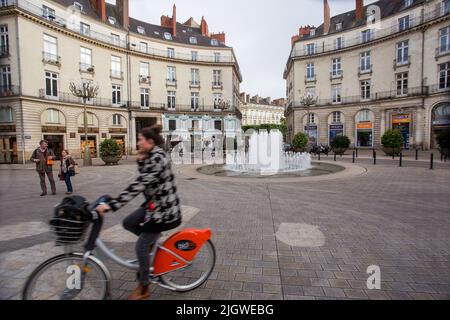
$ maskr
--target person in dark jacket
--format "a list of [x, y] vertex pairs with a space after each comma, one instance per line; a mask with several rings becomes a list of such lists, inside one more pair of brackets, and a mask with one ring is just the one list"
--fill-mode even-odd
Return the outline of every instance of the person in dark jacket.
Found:
[[182, 221], [180, 203], [171, 164], [170, 158], [163, 149], [164, 141], [160, 134], [163, 127], [158, 125], [150, 128], [145, 128], [140, 132], [138, 142], [139, 151], [138, 164], [139, 174], [135, 182], [131, 183], [117, 198], [111, 200], [106, 204], [102, 204], [95, 209], [103, 216], [105, 212], [111, 209], [117, 211], [142, 192], [146, 199], [140, 208], [131, 214], [122, 222], [125, 229], [135, 234], [139, 237], [136, 244], [136, 251], [140, 265], [139, 278], [139, 284], [135, 291], [127, 298], [131, 300], [141, 300], [146, 299], [150, 296], [149, 289], [149, 272], [150, 266], [149, 255], [151, 246], [155, 244], [161, 232], [173, 229], [179, 226]]
[[73, 193], [73, 187], [71, 181], [71, 177], [75, 175], [75, 164], [76, 164], [74, 160], [67, 150], [63, 150], [62, 153], [61, 163], [60, 176], [64, 179], [67, 189], [66, 195], [67, 194], [69, 195]]
[[45, 180], [45, 176], [46, 174], [50, 183], [53, 196], [56, 194], [56, 187], [55, 182], [53, 176], [53, 162], [55, 158], [54, 152], [48, 148], [48, 142], [45, 140], [40, 140], [40, 147], [34, 150], [30, 159], [31, 161], [36, 163], [36, 171], [38, 172], [40, 180], [40, 184], [42, 191], [41, 196], [47, 195], [47, 188]]

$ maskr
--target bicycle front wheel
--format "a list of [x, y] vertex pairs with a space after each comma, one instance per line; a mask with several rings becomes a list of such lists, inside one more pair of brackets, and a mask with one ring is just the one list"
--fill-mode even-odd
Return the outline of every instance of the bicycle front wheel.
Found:
[[193, 290], [202, 285], [210, 276], [215, 266], [216, 256], [215, 248], [212, 242], [209, 240], [204, 244], [195, 257], [195, 260], [188, 266], [161, 276], [161, 281], [166, 285], [178, 292], [185, 292]]
[[27, 280], [22, 295], [23, 300], [102, 300], [108, 297], [110, 288], [108, 271], [101, 266], [91, 256], [87, 259], [86, 264], [84, 264], [82, 255], [73, 253], [54, 257], [46, 261], [36, 268]]

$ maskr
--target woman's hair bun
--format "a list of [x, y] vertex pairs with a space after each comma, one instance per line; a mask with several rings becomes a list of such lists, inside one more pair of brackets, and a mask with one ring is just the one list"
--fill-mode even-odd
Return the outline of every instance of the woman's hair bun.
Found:
[[161, 124], [156, 124], [152, 126], [151, 129], [158, 135], [160, 135], [162, 132], [163, 128]]

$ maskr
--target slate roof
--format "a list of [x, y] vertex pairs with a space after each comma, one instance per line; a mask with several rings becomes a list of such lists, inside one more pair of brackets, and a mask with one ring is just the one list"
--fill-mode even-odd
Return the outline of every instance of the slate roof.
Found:
[[[171, 33], [173, 29], [152, 24], [129, 17], [130, 26], [130, 32], [140, 34], [137, 30], [139, 26], [143, 27], [145, 31], [143, 35], [150, 38], [163, 40], [169, 42], [209, 47], [230, 48], [224, 44], [219, 42], [217, 46], [211, 44], [211, 37], [203, 36], [200, 28], [191, 27], [177, 22], [177, 35], [170, 40], [164, 39], [164, 33], [167, 32]], [[114, 17], [118, 23], [110, 26], [124, 30], [121, 18], [115, 5], [106, 2], [106, 17]], [[83, 13], [95, 19], [99, 20], [100, 18], [95, 8], [92, 8], [89, 0], [77, 0], [75, 1], [83, 5]], [[55, 2], [66, 7], [73, 5], [74, 0], [52, 0]], [[197, 40], [197, 44], [189, 42], [191, 37], [195, 37]]]
[[[332, 17], [331, 20], [329, 33], [327, 35], [337, 34], [338, 33], [347, 31], [351, 29], [365, 25], [366, 23], [365, 13], [368, 7], [372, 5], [376, 5], [380, 7], [381, 11], [381, 19], [384, 19], [388, 17], [396, 14], [402, 11], [410, 9], [424, 3], [426, 0], [413, 0], [413, 2], [409, 7], [405, 7], [405, 0], [380, 0], [373, 3], [364, 6], [364, 18], [358, 22], [356, 19], [356, 10], [349, 11]], [[322, 24], [317, 28], [314, 36], [306, 35], [297, 41], [306, 41], [323, 36], [324, 36], [323, 31], [324, 25]], [[342, 29], [338, 31], [336, 29], [336, 24], [342, 23]]]

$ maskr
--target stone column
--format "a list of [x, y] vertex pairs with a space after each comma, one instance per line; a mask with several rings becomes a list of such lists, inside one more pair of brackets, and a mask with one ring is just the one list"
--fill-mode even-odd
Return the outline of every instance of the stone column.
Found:
[[135, 154], [137, 153], [137, 149], [136, 132], [136, 119], [134, 114], [132, 114], [131, 117], [131, 126], [129, 132], [130, 136], [131, 146], [128, 148], [131, 150], [131, 154]]

